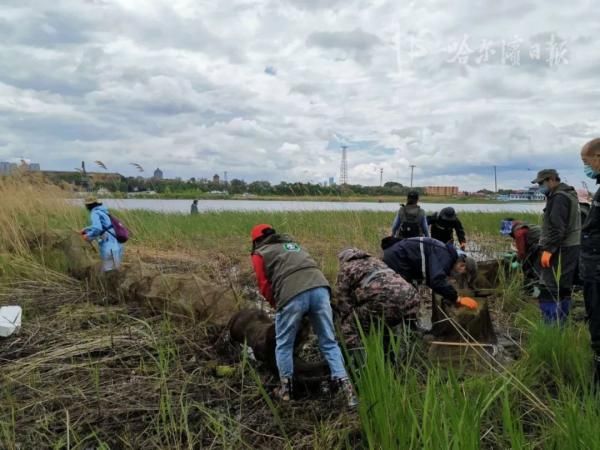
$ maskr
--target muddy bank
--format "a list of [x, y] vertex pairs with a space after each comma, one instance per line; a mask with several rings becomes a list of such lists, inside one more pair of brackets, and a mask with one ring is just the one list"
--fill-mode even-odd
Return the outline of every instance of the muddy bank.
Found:
[[103, 274], [99, 272], [97, 251], [93, 244], [86, 243], [76, 233], [68, 233], [60, 235], [46, 236], [41, 238], [46, 243], [51, 243], [54, 250], [65, 254], [68, 273], [76, 279], [90, 283], [105, 293], [108, 300], [114, 302], [123, 301], [140, 303], [159, 311], [163, 311], [197, 321], [205, 322], [210, 325], [223, 326], [227, 324], [233, 314], [241, 309], [245, 303], [227, 273], [210, 274], [200, 270], [192, 272], [181, 273], [165, 270], [164, 264], [146, 262], [129, 258], [134, 261], [124, 265], [118, 272]]
[[[258, 309], [248, 309], [251, 304], [245, 300], [241, 290], [253, 290], [248, 286], [235, 286], [228, 274], [232, 268], [223, 268], [212, 275], [200, 270], [184, 273], [166, 272], [161, 264], [144, 262], [140, 259], [123, 267], [118, 273], [99, 275], [97, 267], [97, 256], [92, 246], [81, 240], [74, 232], [63, 236], [45, 237], [46, 241], [54, 239], [56, 250], [63, 251], [69, 264], [68, 270], [75, 277], [100, 285], [109, 297], [147, 305], [158, 311], [164, 311], [186, 318], [221, 327], [229, 325], [228, 329], [233, 340], [239, 343], [248, 343], [256, 356], [271, 373], [276, 374], [274, 324], [270, 316]], [[457, 287], [463, 295], [473, 296], [479, 301], [480, 307], [474, 311], [442, 304], [436, 300], [431, 313], [431, 333], [433, 341], [460, 342], [466, 341], [496, 345], [497, 341], [488, 306], [488, 300], [497, 284], [499, 265], [498, 261], [479, 261], [477, 279], [460, 278], [457, 282]], [[325, 372], [322, 363], [311, 365], [299, 359], [297, 365], [300, 374], [306, 368], [306, 377], [322, 377]], [[310, 331], [307, 325], [297, 342], [298, 348]], [[425, 293], [424, 303], [429, 303], [429, 299]], [[253, 281], [246, 278], [246, 283], [252, 285]]]

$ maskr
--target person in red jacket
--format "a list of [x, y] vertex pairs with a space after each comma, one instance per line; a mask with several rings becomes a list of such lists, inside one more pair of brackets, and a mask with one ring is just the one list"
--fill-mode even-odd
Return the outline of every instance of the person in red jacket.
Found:
[[517, 220], [513, 222], [510, 235], [513, 238], [517, 252], [517, 260], [521, 265], [526, 281], [526, 289], [534, 289], [537, 285], [539, 281], [541, 267], [540, 266], [540, 249], [539, 242], [541, 234], [541, 228], [542, 227]]
[[340, 386], [346, 396], [348, 406], [354, 407], [358, 404], [354, 391], [346, 371], [341, 350], [336, 339], [330, 301], [330, 287], [328, 281], [319, 269], [317, 263], [289, 236], [277, 234], [270, 225], [262, 224], [253, 227], [251, 233], [253, 248], [251, 257], [260, 292], [265, 299], [275, 308], [276, 360], [282, 386], [275, 392], [284, 402], [290, 399], [292, 391], [294, 343], [303, 317], [307, 315], [318, 338], [319, 347], [329, 366], [332, 380]]

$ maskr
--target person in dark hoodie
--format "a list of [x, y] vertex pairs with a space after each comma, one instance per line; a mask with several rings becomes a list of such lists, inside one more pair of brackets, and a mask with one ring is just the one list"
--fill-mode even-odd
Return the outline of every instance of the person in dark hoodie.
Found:
[[407, 201], [406, 205], [401, 205], [399, 210], [392, 225], [392, 236], [402, 238], [425, 236], [429, 237], [429, 231], [425, 212], [421, 208], [418, 204], [419, 194], [417, 191], [410, 191], [407, 196]]
[[447, 303], [474, 309], [478, 307], [477, 301], [469, 297], [459, 297], [458, 293], [449, 281], [451, 275], [463, 274], [467, 271], [466, 262], [466, 253], [456, 250], [452, 243], [445, 244], [433, 238], [422, 237], [405, 239], [394, 243], [390, 240], [381, 241], [384, 252], [383, 261], [393, 270], [410, 283], [423, 283], [429, 287]]
[[198, 200], [193, 200], [192, 204], [190, 208], [190, 214], [193, 215], [197, 215], [199, 214], [198, 205]]
[[439, 212], [427, 217], [427, 221], [431, 229], [430, 236], [444, 243], [454, 243], [454, 231], [456, 233], [461, 250], [465, 250], [466, 246], [466, 238], [464, 228], [453, 207], [445, 207]]
[[540, 185], [540, 191], [547, 197], [539, 245], [541, 254], [540, 260], [541, 270], [541, 292], [539, 298], [539, 303], [543, 319], [549, 323], [561, 323], [569, 314], [571, 303], [571, 297], [579, 259], [581, 235], [581, 222], [578, 199], [576, 190], [562, 182], [557, 171], [553, 169], [540, 170], [532, 183]]
[[[581, 242], [580, 275], [583, 282], [583, 288], [584, 300], [591, 340], [591, 345], [594, 355], [594, 378], [596, 385], [600, 389], [600, 189], [598, 189], [593, 198], [590, 210], [582, 227]], [[585, 175], [600, 184], [600, 138], [596, 138], [585, 144], [581, 151], [581, 155]]]
[[353, 387], [344, 366], [344, 360], [335, 335], [330, 297], [330, 286], [317, 264], [305, 250], [289, 236], [277, 234], [273, 227], [267, 224], [255, 225], [251, 231], [253, 246], [251, 257], [260, 292], [267, 301], [275, 308], [276, 358], [281, 384], [276, 394], [281, 400], [289, 401], [292, 393], [292, 381], [294, 372], [293, 359], [294, 344], [303, 316], [307, 315], [318, 338], [319, 347], [330, 368], [332, 380], [338, 384], [344, 392], [349, 407], [356, 407], [357, 401]]

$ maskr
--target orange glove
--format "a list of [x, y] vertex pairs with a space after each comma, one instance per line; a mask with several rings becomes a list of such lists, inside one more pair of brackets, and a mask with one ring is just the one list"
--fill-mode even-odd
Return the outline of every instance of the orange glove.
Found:
[[457, 304], [461, 306], [465, 307], [469, 309], [477, 309], [478, 305], [477, 301], [472, 298], [468, 297], [459, 297], [457, 301]]
[[551, 252], [547, 251], [543, 251], [541, 258], [541, 267], [544, 268], [550, 268], [551, 266], [551, 259], [553, 255]]
[[461, 250], [465, 251], [466, 247], [466, 242], [462, 242], [460, 245]]

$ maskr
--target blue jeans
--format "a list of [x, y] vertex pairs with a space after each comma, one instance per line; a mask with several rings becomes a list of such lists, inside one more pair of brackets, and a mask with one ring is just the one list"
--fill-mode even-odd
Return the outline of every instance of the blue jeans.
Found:
[[540, 308], [544, 322], [548, 324], [562, 324], [567, 318], [570, 312], [571, 300], [569, 297], [558, 302], [539, 302]]
[[308, 315], [312, 327], [318, 338], [319, 347], [329, 366], [332, 378], [337, 379], [347, 378], [347, 373], [345, 369], [342, 353], [335, 336], [329, 290], [323, 287], [319, 287], [303, 292], [295, 297], [275, 314], [276, 340], [276, 360], [279, 372], [281, 378], [292, 378], [294, 372], [293, 361], [294, 344], [303, 316]]

